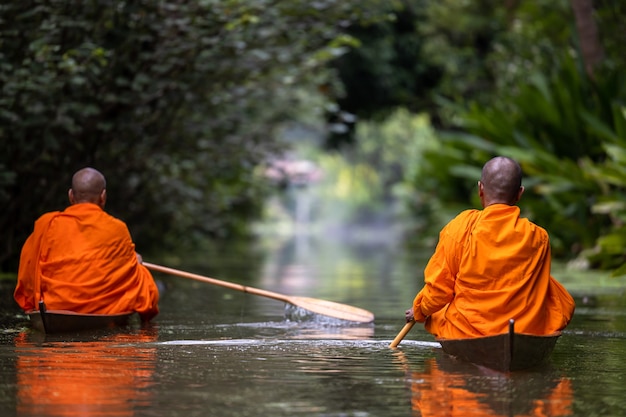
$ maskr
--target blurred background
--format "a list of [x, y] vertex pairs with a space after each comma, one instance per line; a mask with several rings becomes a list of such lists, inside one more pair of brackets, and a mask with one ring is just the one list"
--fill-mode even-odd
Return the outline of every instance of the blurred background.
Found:
[[[142, 255], [175, 263], [189, 251], [275, 236], [274, 245], [286, 241], [306, 255], [306, 240], [290, 240], [284, 236], [318, 234], [356, 237], [364, 241], [394, 241], [406, 248], [433, 249], [439, 228], [461, 209], [479, 207], [476, 185], [483, 163], [497, 154], [516, 158], [524, 169], [526, 192], [521, 203], [522, 213], [549, 231], [555, 256], [571, 269], [608, 271], [615, 276], [626, 275], [626, 81], [624, 77], [626, 33], [626, 3], [620, 0], [455, 1], [451, 0], [335, 0], [62, 1], [31, 0], [0, 5], [0, 208], [0, 272], [14, 278], [22, 245], [41, 213], [65, 208], [72, 173], [87, 165], [101, 170], [108, 179], [108, 211], [126, 222]], [[253, 249], [245, 259], [254, 263]]]

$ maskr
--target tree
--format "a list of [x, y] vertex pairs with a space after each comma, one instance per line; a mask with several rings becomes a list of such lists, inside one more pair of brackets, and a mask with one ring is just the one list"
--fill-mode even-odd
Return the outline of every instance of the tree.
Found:
[[331, 68], [337, 73], [339, 81], [328, 93], [338, 105], [329, 111], [328, 116], [332, 128], [326, 144], [327, 148], [338, 148], [343, 144], [353, 142], [356, 122], [360, 119], [365, 120], [382, 121], [399, 107], [407, 108], [417, 112], [424, 108], [432, 107], [431, 92], [438, 83], [441, 76], [441, 69], [437, 62], [424, 59], [423, 46], [424, 42], [419, 32], [420, 23], [425, 20], [424, 5], [429, 2], [402, 0], [383, 4], [379, 12], [385, 19], [365, 21], [348, 29], [348, 34], [359, 41], [350, 45], [347, 53], [340, 56], [331, 62]]
[[604, 49], [600, 42], [598, 30], [593, 14], [593, 4], [592, 0], [570, 0], [573, 12], [575, 17], [580, 50], [586, 72], [588, 76], [592, 79], [594, 78], [594, 70], [602, 61], [604, 57]]
[[109, 211], [126, 220], [142, 252], [155, 247], [168, 248], [194, 244], [198, 237], [229, 235], [245, 228], [246, 221], [257, 215], [264, 196], [262, 184], [256, 177], [255, 167], [280, 147], [273, 130], [282, 122], [297, 116], [302, 90], [311, 91], [329, 78], [323, 64], [343, 50], [342, 32], [355, 21], [369, 15], [369, 2], [329, 0], [324, 2], [252, 0], [150, 1], [113, 2], [105, 1], [31, 0], [0, 5], [0, 127], [0, 203], [3, 207], [0, 222], [5, 244], [0, 251], [2, 269], [14, 269], [19, 248], [32, 228], [32, 221], [44, 211], [64, 208], [70, 174], [82, 166], [93, 165], [103, 171], [109, 180]]

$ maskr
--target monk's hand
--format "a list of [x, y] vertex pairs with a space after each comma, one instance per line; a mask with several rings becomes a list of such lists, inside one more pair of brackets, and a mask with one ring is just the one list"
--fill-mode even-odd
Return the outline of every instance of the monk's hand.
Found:
[[414, 313], [413, 308], [411, 308], [407, 310], [406, 309], [405, 314], [406, 322], [408, 323], [414, 321]]
[[141, 264], [143, 263], [143, 259], [141, 255], [140, 254], [136, 252], [136, 255], [138, 263]]

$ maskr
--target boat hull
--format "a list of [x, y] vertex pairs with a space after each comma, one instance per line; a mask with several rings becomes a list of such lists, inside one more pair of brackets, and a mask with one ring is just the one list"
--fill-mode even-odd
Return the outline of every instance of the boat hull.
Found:
[[514, 332], [512, 324], [508, 333], [484, 337], [461, 339], [437, 339], [442, 347], [443, 351], [462, 360], [503, 372], [523, 370], [536, 367], [545, 363], [550, 356], [561, 333], [557, 332], [549, 335], [533, 335]]
[[33, 311], [28, 313], [32, 327], [47, 334], [68, 333], [122, 326], [127, 325], [133, 313], [126, 313], [109, 315], [107, 314], [82, 314], [64, 310], [47, 310], [43, 312], [37, 311]]

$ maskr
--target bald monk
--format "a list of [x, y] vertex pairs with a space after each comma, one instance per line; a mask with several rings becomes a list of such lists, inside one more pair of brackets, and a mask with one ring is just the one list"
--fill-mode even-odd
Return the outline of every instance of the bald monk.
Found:
[[39, 310], [39, 302], [43, 300], [48, 310], [67, 310], [79, 313], [100, 314], [116, 314], [136, 311], [143, 321], [148, 321], [158, 314], [158, 289], [149, 271], [141, 263], [141, 257], [136, 251], [126, 224], [104, 212], [106, 200], [106, 180], [100, 172], [92, 168], [84, 168], [74, 174], [71, 187], [68, 193], [70, 204], [64, 211], [47, 213], [36, 221], [33, 233], [29, 236], [22, 249], [14, 299], [25, 312]]
[[562, 330], [569, 323], [575, 308], [574, 300], [564, 287], [551, 276], [551, 254], [548, 234], [544, 229], [520, 216], [520, 209], [516, 205], [524, 191], [521, 168], [513, 159], [497, 156], [484, 165], [478, 189], [483, 210], [465, 210], [442, 229], [436, 249], [424, 271], [425, 286], [415, 297], [412, 308], [405, 312], [406, 321], [425, 322], [425, 329], [439, 338], [467, 338], [507, 333], [509, 319], [514, 319], [516, 332], [543, 335]]

